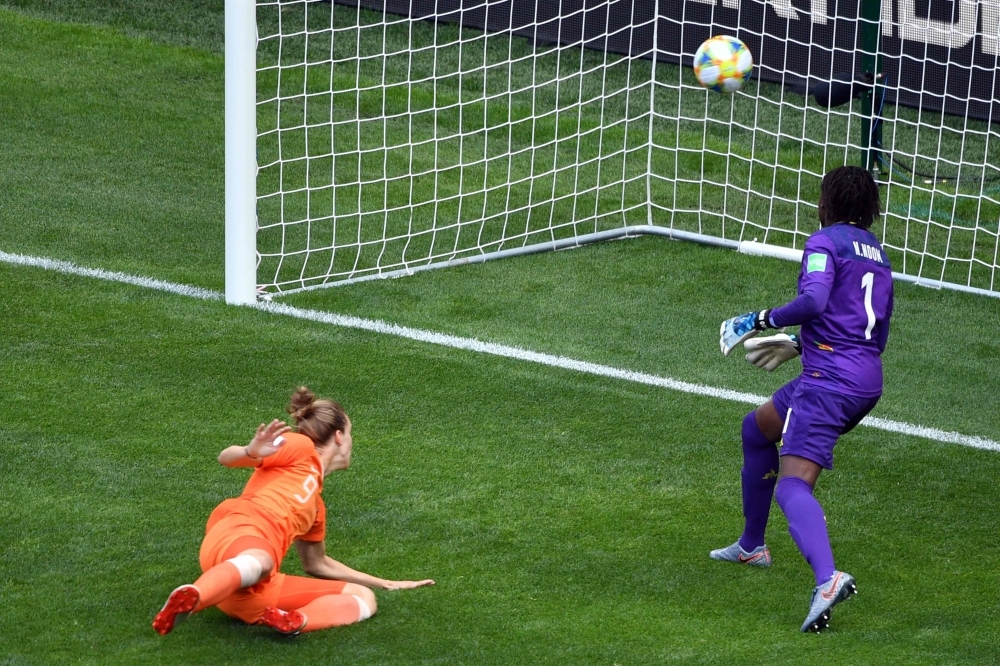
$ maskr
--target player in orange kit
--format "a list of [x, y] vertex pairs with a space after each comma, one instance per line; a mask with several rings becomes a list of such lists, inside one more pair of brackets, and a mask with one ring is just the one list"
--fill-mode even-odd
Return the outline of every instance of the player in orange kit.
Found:
[[[323, 478], [334, 471], [348, 468], [352, 449], [351, 422], [340, 405], [332, 400], [319, 400], [304, 386], [293, 394], [287, 410], [296, 421], [296, 433], [280, 420], [260, 425], [248, 446], [229, 446], [217, 458], [225, 467], [256, 467], [241, 496], [223, 501], [210, 515], [199, 555], [203, 574], [193, 583], [175, 588], [153, 622], [153, 628], [162, 635], [169, 633], [179, 621], [205, 608], [216, 606], [226, 614], [250, 624], [262, 623], [288, 635], [359, 622], [376, 613], [376, 598], [370, 588], [396, 590], [435, 584], [433, 580], [389, 581], [357, 571], [325, 555], [326, 510], [321, 497]], [[295, 544], [305, 572], [316, 578], [280, 574], [280, 564], [291, 544]]]

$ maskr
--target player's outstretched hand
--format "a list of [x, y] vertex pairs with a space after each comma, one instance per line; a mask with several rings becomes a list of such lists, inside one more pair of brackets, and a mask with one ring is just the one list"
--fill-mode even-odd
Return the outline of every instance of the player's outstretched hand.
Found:
[[720, 328], [720, 347], [722, 352], [726, 357], [738, 345], [768, 327], [767, 320], [768, 310], [758, 312], [748, 313], [734, 317], [723, 322]]
[[386, 581], [383, 589], [388, 590], [392, 590], [411, 589], [423, 586], [434, 585], [435, 581], [431, 579], [427, 579], [420, 581]]
[[248, 446], [248, 453], [255, 458], [263, 458], [274, 454], [284, 441], [281, 436], [291, 428], [283, 421], [276, 419], [269, 424], [260, 424], [254, 436]]
[[801, 354], [801, 343], [797, 336], [780, 333], [769, 337], [749, 339], [744, 344], [745, 349], [749, 352], [746, 356], [746, 360], [757, 367], [762, 368], [770, 372], [785, 362]]

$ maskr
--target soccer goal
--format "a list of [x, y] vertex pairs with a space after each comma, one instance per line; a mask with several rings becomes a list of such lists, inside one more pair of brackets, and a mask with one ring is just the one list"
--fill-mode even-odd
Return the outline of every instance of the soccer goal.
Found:
[[[999, 104], [993, 97], [1000, 5], [963, 3], [958, 21], [916, 17], [913, 0], [882, 0], [826, 15], [826, 3], [814, 1], [808, 14], [784, 1], [741, 0], [520, 2], [516, 0], [365, 0], [346, 2], [226, 0], [226, 294], [230, 302], [250, 302], [256, 298], [642, 234], [653, 234], [794, 259], [816, 224], [816, 201], [823, 173], [840, 164], [865, 164], [879, 175], [886, 213], [878, 230], [900, 278], [998, 296], [998, 224], [1000, 220], [1000, 131], [990, 123]], [[722, 95], [701, 90], [689, 69], [691, 55], [703, 39], [718, 33], [738, 35], [758, 61], [754, 79], [736, 95]], [[867, 73], [842, 105], [827, 108], [813, 86]]]

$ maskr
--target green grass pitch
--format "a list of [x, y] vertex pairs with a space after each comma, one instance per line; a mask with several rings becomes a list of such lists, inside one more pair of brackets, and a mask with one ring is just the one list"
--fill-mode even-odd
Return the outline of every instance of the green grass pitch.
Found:
[[[813, 579], [775, 509], [767, 537], [777, 565], [763, 572], [709, 561], [707, 550], [729, 543], [740, 530], [739, 425], [744, 405], [278, 316], [117, 284], [0, 263], [0, 536], [0, 664], [622, 664], [989, 664], [1000, 654], [1000, 553], [997, 549], [1000, 455], [862, 427], [842, 440], [835, 469], [818, 484], [838, 564], [858, 578], [860, 594], [835, 612], [830, 632], [816, 637], [798, 634]], [[215, 5], [175, 2], [159, 13], [142, 4], [26, 2], [0, 14], [0, 251], [45, 256], [213, 289], [222, 288], [222, 105], [221, 10]], [[764, 395], [795, 375], [792, 367], [769, 375], [718, 353], [715, 332], [720, 318], [792, 296], [796, 269], [793, 264], [646, 238], [289, 297], [293, 305], [367, 317]], [[170, 589], [197, 576], [197, 550], [206, 517], [217, 502], [238, 492], [247, 475], [214, 462], [220, 448], [246, 439], [256, 424], [277, 415], [299, 382], [341, 399], [356, 423], [354, 466], [326, 482], [330, 554], [355, 567], [386, 577], [434, 577], [436, 588], [379, 594], [380, 613], [360, 625], [286, 640], [208, 610], [161, 639], [148, 625]], [[1000, 383], [1000, 301], [897, 284], [897, 310], [886, 360], [886, 393], [876, 416], [1000, 440], [996, 388]], [[283, 570], [300, 571], [293, 555]]]

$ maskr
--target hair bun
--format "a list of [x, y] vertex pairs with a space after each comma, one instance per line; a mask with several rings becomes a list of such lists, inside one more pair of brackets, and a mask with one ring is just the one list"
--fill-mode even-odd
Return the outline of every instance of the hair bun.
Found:
[[307, 417], [313, 410], [313, 405], [315, 401], [315, 396], [307, 387], [302, 386], [292, 395], [290, 403], [285, 410], [297, 420], [300, 420]]
[[325, 446], [338, 431], [347, 432], [350, 422], [342, 407], [335, 401], [328, 399], [317, 399], [314, 393], [304, 386], [300, 386], [292, 395], [286, 411], [293, 416], [295, 422], [294, 431], [310, 438], [316, 446]]

